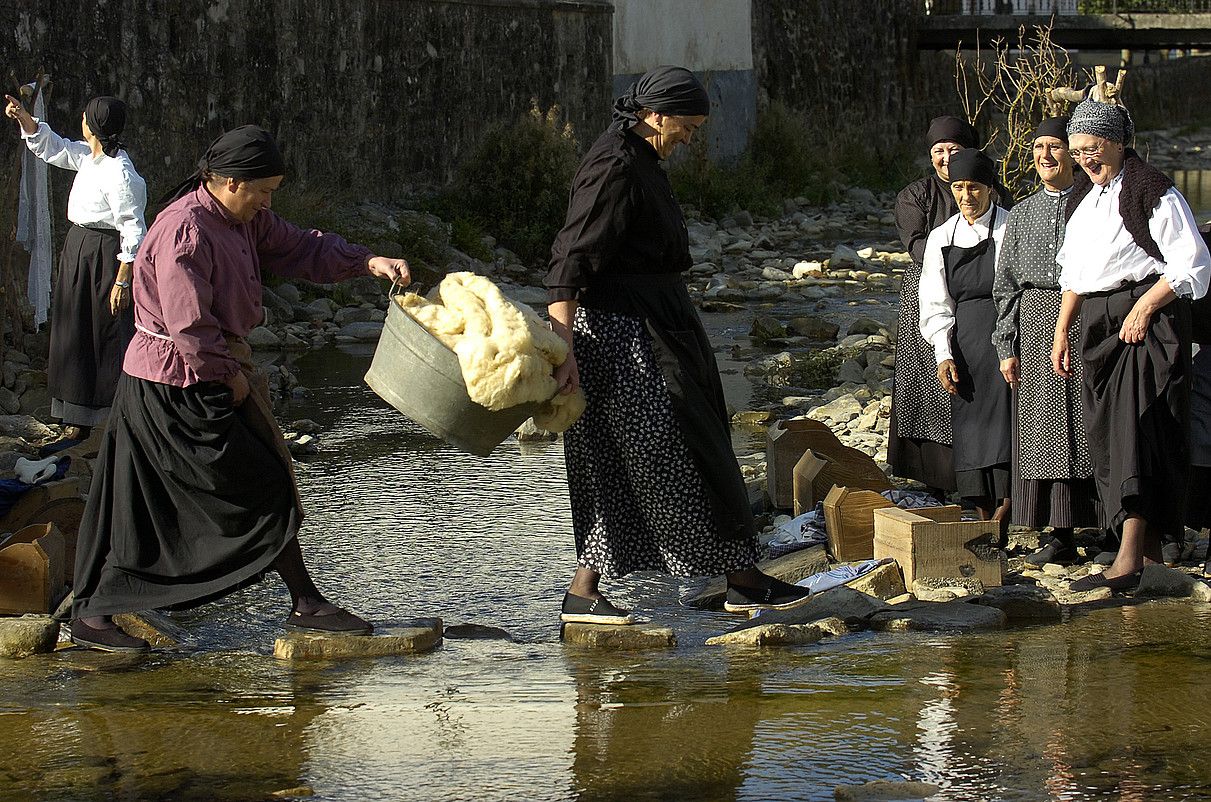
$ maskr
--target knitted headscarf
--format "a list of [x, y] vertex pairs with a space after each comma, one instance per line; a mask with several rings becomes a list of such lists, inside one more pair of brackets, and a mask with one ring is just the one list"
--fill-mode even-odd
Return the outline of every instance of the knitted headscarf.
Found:
[[1079, 134], [1097, 136], [1117, 143], [1130, 144], [1135, 132], [1134, 123], [1128, 110], [1120, 105], [1113, 105], [1088, 99], [1079, 103], [1074, 110], [1067, 127], [1068, 136]]

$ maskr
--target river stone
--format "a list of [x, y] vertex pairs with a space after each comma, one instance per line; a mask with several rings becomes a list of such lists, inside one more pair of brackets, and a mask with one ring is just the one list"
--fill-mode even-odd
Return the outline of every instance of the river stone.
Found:
[[246, 340], [249, 346], [254, 349], [272, 350], [281, 347], [281, 340], [278, 335], [266, 327], [262, 326], [258, 326], [247, 335]]
[[732, 423], [750, 425], [766, 425], [773, 422], [776, 418], [776, 413], [772, 410], [745, 410], [735, 412], [731, 418]]
[[834, 788], [834, 798], [840, 802], [883, 802], [919, 800], [938, 794], [941, 790], [939, 786], [922, 782], [880, 780], [857, 785], [839, 785]]
[[676, 637], [672, 628], [640, 625], [610, 625], [570, 623], [562, 626], [562, 639], [567, 644], [612, 650], [619, 650], [665, 648], [676, 646]]
[[998, 609], [961, 601], [934, 603], [917, 601], [903, 604], [873, 614], [869, 620], [871, 628], [880, 631], [974, 631], [1003, 629], [1006, 621], [1006, 615]]
[[851, 631], [866, 628], [866, 620], [876, 612], [887, 610], [889, 606], [885, 602], [846, 586], [839, 586], [812, 597], [806, 603], [787, 610], [766, 611], [744, 623], [734, 627], [731, 631], [736, 632], [756, 626], [775, 624], [810, 624], [828, 620], [841, 620]]
[[293, 304], [283, 298], [268, 287], [262, 287], [262, 304], [265, 309], [272, 311], [275, 321], [280, 324], [291, 323], [295, 318]]
[[[804, 578], [828, 569], [828, 559], [823, 545], [805, 548], [780, 557], [758, 563], [758, 567], [765, 573], [787, 582], [794, 583]], [[720, 576], [708, 581], [700, 591], [687, 599], [684, 604], [700, 609], [721, 609], [726, 595], [726, 580]]]
[[1043, 587], [1023, 584], [989, 588], [981, 595], [974, 599], [973, 603], [1000, 609], [1006, 616], [1008, 623], [1026, 623], [1059, 622], [1062, 617], [1061, 607], [1055, 596]]
[[49, 439], [55, 436], [54, 431], [30, 415], [17, 415], [0, 415], [0, 435], [18, 438], [31, 442], [35, 442]]
[[115, 615], [114, 620], [127, 634], [146, 640], [153, 649], [175, 648], [188, 639], [188, 634], [178, 625], [162, 614], [154, 611], [144, 611], [135, 613], [127, 613]]
[[318, 298], [308, 304], [304, 308], [310, 320], [327, 321], [332, 320], [339, 306], [330, 298]]
[[859, 267], [863, 266], [864, 262], [860, 255], [852, 248], [843, 244], [837, 244], [829, 260], [829, 267], [832, 271], [846, 266]]
[[814, 644], [832, 632], [816, 624], [764, 624], [730, 632], [709, 638], [705, 641], [706, 645], [732, 645], [758, 647], [771, 646], [789, 646]]
[[15, 414], [19, 412], [21, 404], [20, 397], [11, 389], [0, 387], [0, 410], [7, 414]]
[[796, 279], [802, 279], [811, 276], [817, 276], [823, 273], [824, 268], [822, 263], [817, 261], [800, 261], [795, 264], [792, 270], [792, 276]]
[[869, 335], [879, 335], [886, 336], [889, 332], [886, 325], [878, 321], [868, 317], [863, 317], [857, 319], [851, 323], [848, 329], [847, 336], [859, 334]]
[[377, 308], [357, 306], [339, 309], [334, 316], [334, 323], [339, 326], [344, 326], [350, 323], [384, 321], [385, 313]]
[[787, 324], [786, 331], [792, 335], [803, 336], [816, 341], [831, 341], [835, 339], [839, 331], [839, 325], [817, 316], [805, 315], [793, 318]]
[[343, 634], [327, 634], [312, 632], [294, 632], [275, 641], [274, 657], [283, 660], [322, 660], [393, 656], [429, 651], [441, 643], [443, 630], [442, 620], [438, 618], [420, 618], [364, 636]]
[[784, 270], [771, 266], [762, 268], [762, 277], [767, 280], [774, 281], [786, 281], [793, 280], [794, 275]]
[[384, 326], [383, 322], [368, 321], [350, 323], [344, 326], [338, 331], [337, 336], [363, 342], [376, 342], [381, 335]]
[[912, 590], [916, 595], [919, 590], [925, 591], [945, 589], [954, 592], [956, 596], [979, 596], [985, 592], [985, 586], [978, 578], [955, 576], [953, 577], [921, 577], [914, 580]]
[[1197, 582], [1192, 576], [1158, 563], [1144, 565], [1140, 582], [1134, 595], [1138, 597], [1170, 597], [1185, 598], [1191, 595]]
[[750, 330], [750, 337], [757, 343], [761, 343], [786, 336], [788, 330], [775, 318], [768, 315], [757, 315]]
[[866, 381], [865, 368], [854, 359], [846, 359], [837, 369], [835, 373], [835, 381], [845, 384], [864, 384]]
[[884, 601], [904, 594], [906, 590], [900, 566], [893, 560], [879, 566], [872, 571], [848, 583], [846, 587]]
[[20, 659], [39, 653], [48, 653], [54, 651], [58, 639], [59, 623], [48, 616], [28, 615], [14, 618], [0, 618], [0, 658]]
[[808, 417], [819, 421], [833, 421], [844, 423], [859, 417], [863, 411], [862, 405], [851, 393], [840, 397], [828, 403], [816, 407], [809, 411]]
[[288, 283], [281, 283], [275, 287], [273, 291], [281, 298], [291, 304], [298, 303], [302, 300], [300, 291], [295, 285]]
[[514, 642], [513, 636], [505, 630], [497, 627], [473, 623], [465, 623], [446, 626], [444, 632], [444, 637], [448, 639], [491, 640], [502, 640]]

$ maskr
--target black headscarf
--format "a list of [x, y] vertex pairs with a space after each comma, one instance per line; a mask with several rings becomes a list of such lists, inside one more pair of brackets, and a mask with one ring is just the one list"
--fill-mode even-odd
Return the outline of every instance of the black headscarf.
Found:
[[285, 175], [285, 162], [272, 135], [263, 128], [253, 125], [246, 125], [230, 130], [214, 140], [197, 164], [197, 170], [161, 198], [161, 203], [169, 203], [197, 189], [207, 172], [227, 177], [248, 180]]
[[995, 185], [995, 165], [991, 158], [976, 148], [967, 148], [956, 153], [951, 156], [948, 163], [948, 171], [949, 179], [952, 184], [958, 181], [974, 181], [993, 189]]
[[1067, 128], [1069, 121], [1068, 117], [1064, 116], [1044, 119], [1031, 135], [1031, 142], [1041, 137], [1047, 136], [1055, 138], [1066, 144], [1068, 139]]
[[928, 129], [926, 138], [929, 149], [939, 142], [949, 141], [957, 143], [964, 148], [979, 148], [979, 137], [974, 127], [969, 123], [955, 116], [945, 115], [933, 119]]
[[701, 82], [686, 68], [672, 66], [660, 66], [649, 71], [640, 78], [620, 97], [615, 100], [611, 128], [630, 128], [639, 122], [638, 112], [645, 108], [664, 114], [686, 116], [708, 115], [710, 110], [710, 99]]
[[103, 152], [108, 156], [115, 157], [120, 149], [126, 146], [117, 139], [126, 125], [126, 104], [120, 99], [109, 96], [98, 96], [90, 100], [85, 109], [84, 114], [88, 127], [101, 143]]

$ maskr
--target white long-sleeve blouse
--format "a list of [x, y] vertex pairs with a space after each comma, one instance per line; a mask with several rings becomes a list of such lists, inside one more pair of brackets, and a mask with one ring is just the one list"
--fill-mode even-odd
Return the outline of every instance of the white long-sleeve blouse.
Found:
[[115, 229], [120, 235], [119, 261], [131, 263], [146, 232], [144, 215], [146, 204], [146, 183], [135, 169], [126, 151], [121, 149], [114, 158], [103, 154], [93, 158], [89, 144], [60, 137], [44, 122], [37, 121], [37, 129], [31, 134], [21, 133], [28, 147], [39, 158], [51, 165], [77, 171], [68, 199], [67, 216], [70, 222], [86, 227]]
[[995, 211], [996, 219], [992, 232], [995, 250], [999, 252], [1003, 241], [1008, 214], [1006, 210], [994, 204], [973, 223], [968, 223], [961, 213], [955, 215], [930, 232], [926, 242], [919, 288], [920, 330], [925, 340], [933, 346], [937, 364], [952, 358], [951, 338], [955, 319], [955, 303], [947, 288], [942, 253], [943, 246], [953, 245], [966, 248], [974, 246], [988, 237], [990, 220]]

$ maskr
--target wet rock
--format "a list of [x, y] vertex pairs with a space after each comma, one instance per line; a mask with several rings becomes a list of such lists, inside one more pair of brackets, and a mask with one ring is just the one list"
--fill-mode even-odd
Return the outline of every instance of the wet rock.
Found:
[[1185, 598], [1191, 595], [1196, 584], [1201, 584], [1191, 576], [1158, 563], [1144, 565], [1139, 585], [1135, 592], [1136, 597], [1168, 597]]
[[[828, 559], [824, 546], [815, 546], [772, 559], [759, 562], [758, 566], [763, 572], [782, 580], [791, 583], [828, 569]], [[686, 605], [701, 609], [721, 609], [726, 595], [726, 580], [720, 577], [708, 581], [699, 592], [685, 601]]]
[[777, 418], [776, 413], [772, 410], [747, 410], [734, 413], [731, 418], [732, 422], [737, 424], [752, 425], [763, 425], [771, 423]]
[[1026, 623], [1059, 622], [1062, 617], [1061, 607], [1054, 595], [1045, 588], [1023, 584], [989, 588], [984, 593], [973, 600], [973, 603], [997, 608], [1005, 614], [1009, 623]]
[[497, 627], [472, 623], [445, 626], [444, 637], [448, 639], [493, 640], [502, 640], [513, 642], [514, 638], [505, 630]]
[[889, 608], [886, 603], [872, 596], [845, 586], [831, 589], [811, 598], [806, 603], [788, 610], [766, 611], [731, 630], [739, 631], [755, 626], [774, 624], [808, 624], [835, 619], [844, 622], [848, 630], [858, 630], [866, 628], [866, 622], [871, 615]]
[[888, 600], [904, 594], [906, 590], [901, 570], [898, 564], [893, 560], [880, 565], [872, 571], [848, 583], [846, 587], [881, 600]]
[[667, 648], [676, 646], [676, 638], [672, 628], [641, 625], [607, 625], [571, 623], [562, 625], [562, 639], [567, 644], [612, 650], [621, 650]]
[[273, 291], [281, 298], [291, 304], [299, 303], [301, 300], [301, 295], [300, 291], [295, 285], [288, 283], [281, 283], [275, 287]]
[[258, 326], [251, 331], [246, 338], [249, 346], [254, 349], [269, 350], [279, 349], [281, 345], [281, 338], [267, 327], [262, 326]]
[[114, 620], [122, 629], [132, 636], [144, 639], [155, 649], [169, 649], [174, 648], [187, 641], [189, 636], [181, 627], [162, 614], [152, 611], [114, 615]]
[[337, 310], [334, 317], [334, 323], [339, 326], [344, 326], [350, 323], [363, 322], [382, 322], [385, 318], [385, 313], [377, 308], [360, 306], [358, 307], [348, 307]]
[[774, 317], [767, 315], [760, 315], [755, 318], [749, 335], [755, 343], [760, 344], [770, 340], [786, 337], [787, 329]]
[[19, 438], [28, 442], [38, 442], [50, 439], [56, 435], [54, 431], [30, 415], [0, 415], [0, 435], [15, 438]]
[[839, 326], [832, 322], [816, 316], [798, 316], [788, 322], [786, 328], [787, 332], [793, 335], [807, 337], [812, 340], [819, 341], [831, 341], [835, 339], [839, 331]]
[[706, 645], [727, 645], [755, 647], [808, 645], [813, 644], [825, 637], [836, 633], [838, 627], [848, 633], [848, 629], [840, 619], [830, 619], [831, 624], [823, 627], [820, 622], [807, 624], [762, 624], [712, 637], [706, 640]]
[[939, 786], [922, 782], [898, 781], [888, 781], [880, 780], [857, 785], [839, 785], [834, 788], [834, 799], [843, 802], [905, 802], [922, 799], [938, 794], [942, 790]]
[[270, 799], [286, 799], [312, 797], [315, 793], [312, 787], [304, 785], [275, 791], [269, 794]]
[[318, 442], [314, 436], [307, 434], [298, 435], [296, 432], [294, 437], [286, 437], [287, 447], [291, 454], [297, 456], [306, 456], [318, 453]]
[[382, 322], [367, 321], [350, 323], [340, 328], [337, 334], [337, 338], [347, 338], [354, 341], [365, 342], [376, 342], [381, 335], [384, 326]]
[[36, 654], [53, 652], [58, 639], [59, 623], [48, 616], [25, 615], [27, 616], [0, 618], [0, 658], [20, 659]]
[[996, 608], [973, 604], [963, 601], [954, 601], [942, 603], [933, 603], [917, 601], [899, 605], [873, 614], [869, 619], [871, 628], [880, 631], [974, 631], [1004, 629], [1006, 620], [1005, 614]]
[[303, 434], [308, 434], [315, 435], [322, 432], [322, 427], [317, 423], [310, 419], [300, 419], [292, 422], [288, 425], [287, 429]]
[[426, 652], [437, 646], [442, 640], [443, 626], [440, 618], [422, 618], [377, 631], [371, 635], [363, 636], [296, 632], [276, 640], [274, 648], [274, 658], [286, 660], [327, 660], [390, 656]]

